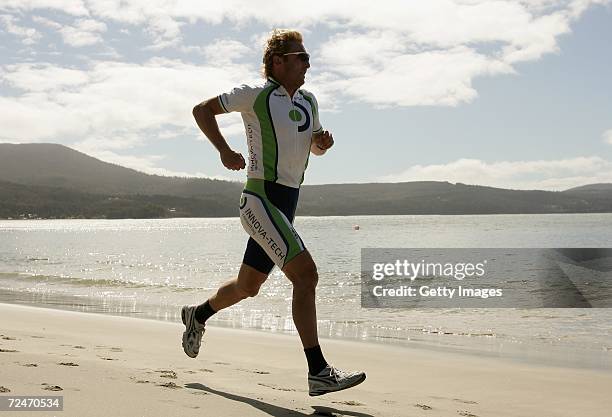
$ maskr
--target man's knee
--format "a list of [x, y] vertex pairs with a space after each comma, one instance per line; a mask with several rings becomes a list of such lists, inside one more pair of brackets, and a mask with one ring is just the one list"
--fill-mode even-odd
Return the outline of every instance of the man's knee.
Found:
[[262, 285], [267, 279], [267, 274], [258, 271], [252, 267], [247, 265], [243, 264], [239, 273], [239, 276], [236, 283], [236, 286], [243, 298], [252, 297], [257, 295]]
[[240, 285], [239, 283], [238, 287], [241, 293], [244, 297], [245, 298], [251, 297], [255, 297], [258, 293], [261, 286], [261, 284], [253, 284], [252, 283], [245, 285]]
[[318, 283], [318, 275], [317, 268], [314, 262], [310, 261], [305, 263], [298, 269], [287, 271], [286, 274], [289, 279], [293, 284], [294, 288], [302, 290], [309, 290], [314, 291]]

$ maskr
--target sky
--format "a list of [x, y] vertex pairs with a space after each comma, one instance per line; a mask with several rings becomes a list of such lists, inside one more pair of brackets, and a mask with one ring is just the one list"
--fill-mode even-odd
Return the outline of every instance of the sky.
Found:
[[[322, 126], [334, 134], [335, 145], [324, 157], [311, 156], [304, 184], [371, 182], [444, 181], [518, 189], [562, 190], [591, 183], [612, 182], [612, 0], [420, 1], [354, 1], [311, 0], [306, 2], [226, 0], [222, 2], [180, 0], [0, 0], [0, 143], [60, 143], [99, 159], [153, 174], [243, 180], [247, 173], [229, 171], [222, 166], [217, 152], [198, 129], [191, 114], [193, 105], [243, 84], [261, 84], [261, 58], [265, 40], [273, 28], [291, 28], [301, 31], [312, 61], [304, 87], [318, 96]], [[247, 156], [246, 138], [239, 114], [219, 115], [219, 124], [231, 147]]]

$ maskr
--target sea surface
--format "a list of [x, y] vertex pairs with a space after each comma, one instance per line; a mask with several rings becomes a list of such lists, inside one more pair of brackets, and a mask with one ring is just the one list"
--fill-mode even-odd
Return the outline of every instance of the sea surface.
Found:
[[[546, 215], [391, 216], [297, 217], [295, 225], [317, 263], [320, 277], [317, 293], [319, 335], [325, 338], [338, 338], [467, 352], [546, 364], [612, 370], [612, 308], [525, 308], [361, 308], [360, 251], [364, 248], [612, 248], [612, 214], [553, 214]], [[94, 220], [0, 220], [0, 302], [5, 302], [90, 312], [150, 318], [179, 322], [181, 305], [203, 302], [221, 284], [237, 274], [247, 240], [238, 218], [210, 219]], [[296, 333], [291, 316], [291, 284], [276, 268], [257, 296], [220, 312], [208, 322], [213, 325], [276, 332]]]

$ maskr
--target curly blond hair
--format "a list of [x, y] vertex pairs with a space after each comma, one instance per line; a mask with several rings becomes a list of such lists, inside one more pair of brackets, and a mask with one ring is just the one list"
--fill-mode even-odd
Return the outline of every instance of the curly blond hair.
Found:
[[288, 52], [291, 44], [295, 42], [303, 43], [303, 41], [301, 33], [295, 30], [281, 29], [274, 29], [271, 33], [270, 37], [266, 41], [263, 58], [263, 66], [262, 70], [264, 77], [268, 77], [272, 75], [273, 61], [273, 55], [281, 55]]

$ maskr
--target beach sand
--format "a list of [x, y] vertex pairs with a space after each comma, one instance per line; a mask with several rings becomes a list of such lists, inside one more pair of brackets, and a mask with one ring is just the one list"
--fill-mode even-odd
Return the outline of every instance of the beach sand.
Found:
[[131, 416], [291, 416], [320, 415], [373, 416], [473, 416], [580, 417], [609, 415], [611, 409], [612, 373], [593, 370], [542, 366], [489, 357], [339, 340], [322, 340], [322, 347], [327, 359], [342, 369], [364, 369], [369, 377], [362, 385], [345, 391], [312, 398], [308, 396], [305, 358], [297, 336], [209, 327], [199, 357], [192, 360], [183, 353], [181, 345], [182, 324], [150, 320], [0, 304], [0, 386], [9, 391], [0, 395], [64, 395], [64, 411], [48, 412], [0, 412], [0, 416]]

